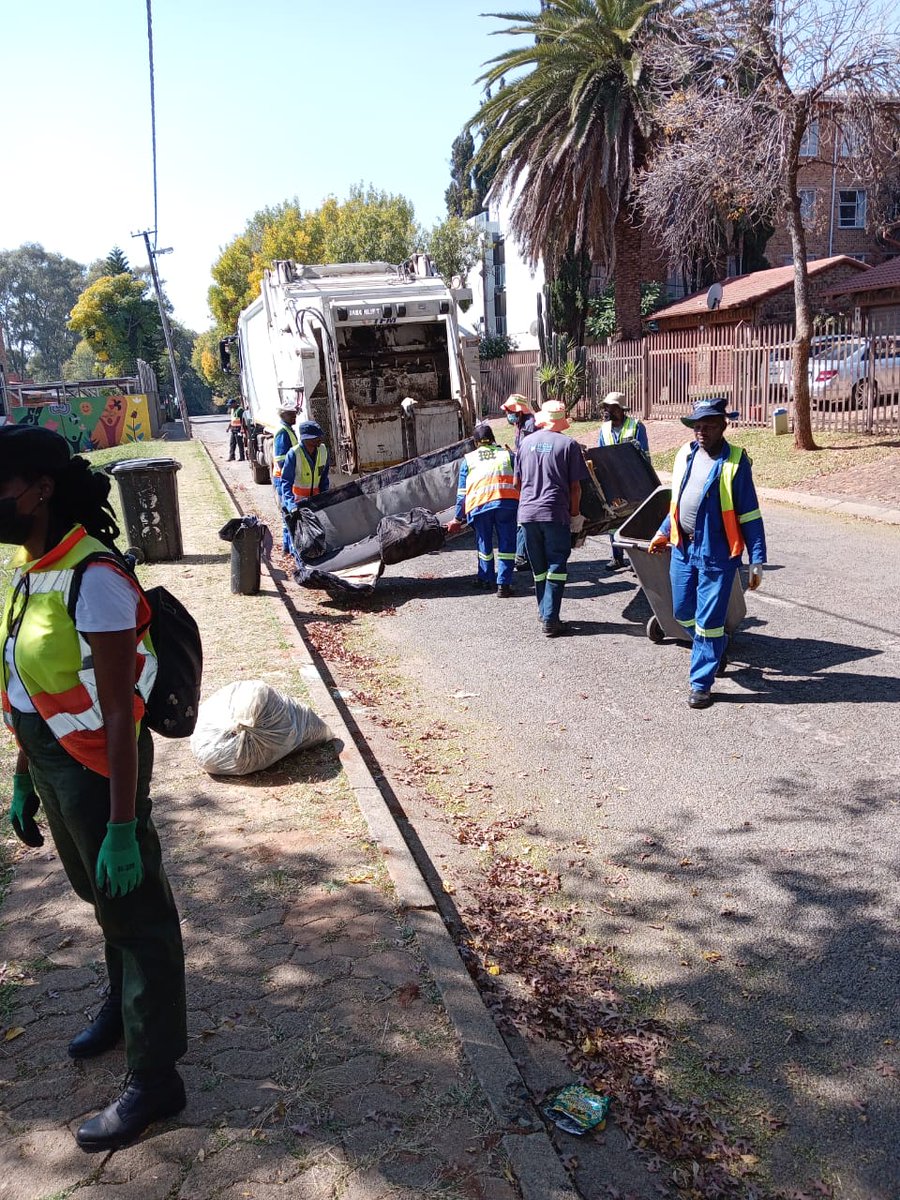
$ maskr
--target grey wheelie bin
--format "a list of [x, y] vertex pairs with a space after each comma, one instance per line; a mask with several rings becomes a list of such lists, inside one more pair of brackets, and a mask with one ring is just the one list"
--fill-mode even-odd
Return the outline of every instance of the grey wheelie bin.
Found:
[[[670, 550], [652, 556], [648, 551], [649, 544], [669, 510], [671, 491], [669, 487], [662, 486], [656, 489], [620, 527], [614, 537], [615, 545], [622, 548], [627, 554], [653, 612], [646, 625], [647, 637], [658, 644], [667, 637], [683, 641], [690, 640], [686, 631], [675, 619], [669, 569]], [[735, 576], [725, 621], [726, 632], [730, 634], [736, 630], [747, 613], [740, 573]]]
[[124, 460], [109, 469], [117, 482], [129, 544], [142, 550], [146, 562], [175, 561], [183, 557], [183, 551], [176, 474], [182, 464], [173, 458], [147, 459]]

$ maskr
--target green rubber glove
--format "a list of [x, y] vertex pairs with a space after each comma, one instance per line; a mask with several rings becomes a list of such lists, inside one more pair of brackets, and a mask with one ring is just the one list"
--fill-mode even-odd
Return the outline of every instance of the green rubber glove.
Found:
[[108, 822], [107, 831], [99, 852], [95, 875], [97, 886], [111, 898], [126, 895], [141, 884], [143, 877], [143, 866], [135, 834], [137, 820], [119, 823]]
[[12, 796], [9, 815], [10, 822], [17, 837], [27, 846], [36, 848], [44, 845], [44, 839], [34, 819], [39, 807], [39, 799], [35, 792], [29, 771], [14, 773]]

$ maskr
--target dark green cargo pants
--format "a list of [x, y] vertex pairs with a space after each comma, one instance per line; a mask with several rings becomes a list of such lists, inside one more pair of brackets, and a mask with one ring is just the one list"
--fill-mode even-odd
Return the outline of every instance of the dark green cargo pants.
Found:
[[145, 727], [138, 739], [138, 781], [136, 801], [137, 835], [144, 871], [143, 883], [127, 895], [111, 899], [98, 890], [95, 880], [96, 862], [110, 816], [109, 780], [78, 763], [61, 748], [39, 715], [12, 712], [16, 736], [28, 757], [32, 779], [66, 875], [78, 896], [92, 904], [105, 940], [105, 955], [112, 992], [121, 992], [128, 1069], [140, 1071], [162, 1071], [172, 1066], [186, 1051], [186, 1021], [183, 947], [178, 912], [162, 865], [159, 839], [151, 817], [150, 783], [153, 763], [153, 737]]

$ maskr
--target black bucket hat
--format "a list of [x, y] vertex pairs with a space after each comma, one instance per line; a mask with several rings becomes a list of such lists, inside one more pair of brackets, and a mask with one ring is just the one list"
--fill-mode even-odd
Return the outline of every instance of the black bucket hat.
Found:
[[681, 422], [690, 428], [699, 420], [709, 417], [722, 417], [728, 420], [735, 420], [740, 414], [736, 411], [727, 411], [728, 402], [726, 398], [721, 397], [702, 400], [695, 402], [694, 408], [689, 416], [681, 418]]

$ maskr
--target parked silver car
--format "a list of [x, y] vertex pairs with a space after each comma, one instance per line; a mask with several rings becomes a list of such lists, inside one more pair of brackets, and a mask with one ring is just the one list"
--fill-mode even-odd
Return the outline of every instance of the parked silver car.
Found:
[[[839, 334], [819, 336], [812, 340], [808, 372], [812, 407], [820, 409], [834, 409], [866, 407], [870, 397], [874, 405], [881, 399], [900, 395], [900, 346], [892, 339], [879, 338], [874, 340], [850, 335]], [[769, 387], [780, 388], [788, 399], [791, 394], [791, 352], [788, 346], [782, 351], [772, 351], [769, 363]]]

